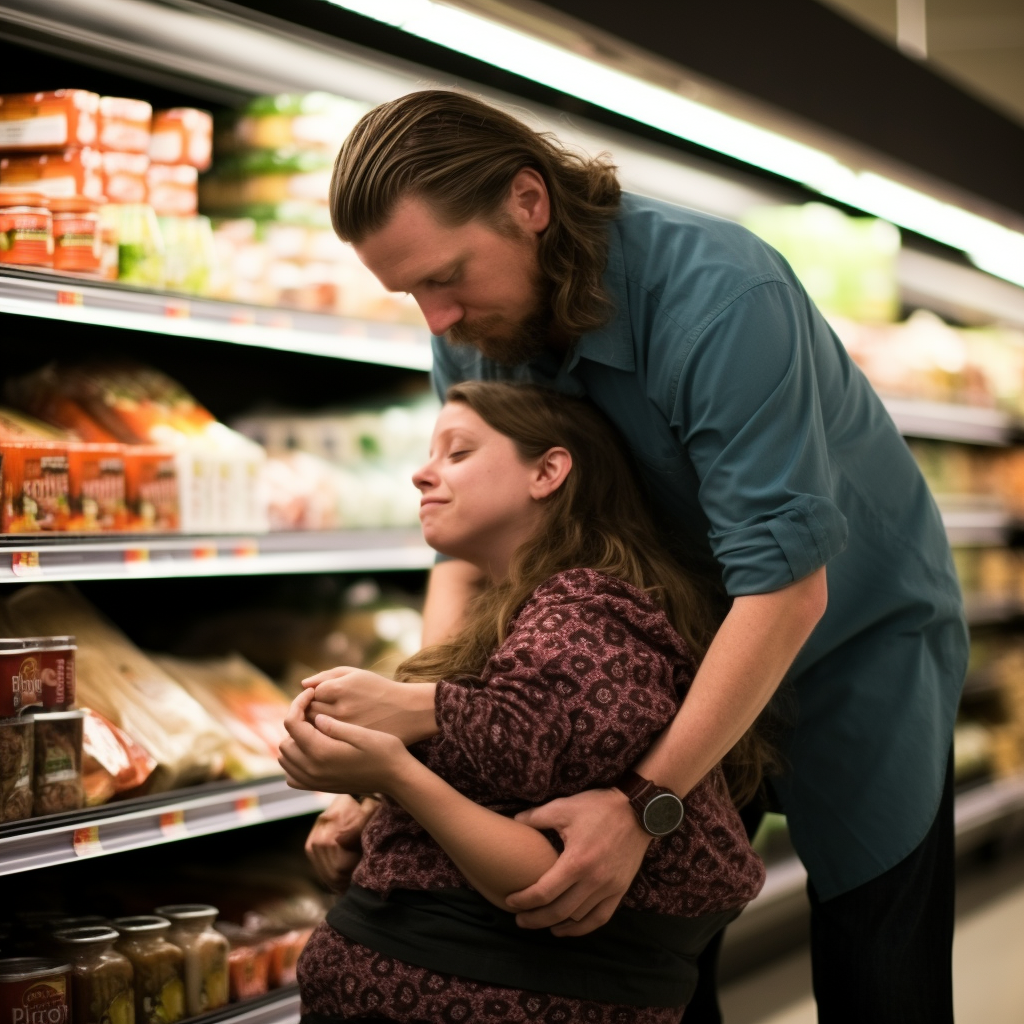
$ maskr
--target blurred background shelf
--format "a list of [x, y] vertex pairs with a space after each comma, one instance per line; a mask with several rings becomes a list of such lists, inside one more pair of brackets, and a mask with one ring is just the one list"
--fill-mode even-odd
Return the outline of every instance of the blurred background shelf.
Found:
[[272, 991], [268, 995], [236, 1004], [232, 1004], [219, 1011], [194, 1019], [193, 1024], [276, 1024], [295, 1024], [300, 1015], [300, 997], [296, 987], [290, 985], [288, 988]]
[[884, 398], [883, 402], [901, 434], [905, 436], [974, 444], [1005, 446], [1015, 442], [1021, 435], [1021, 427], [1014, 418], [999, 410], [911, 399]]
[[319, 812], [327, 806], [331, 796], [290, 789], [282, 778], [251, 783], [214, 784], [162, 794], [44, 818], [31, 818], [0, 827], [0, 875], [9, 875], [87, 858], [112, 854]]

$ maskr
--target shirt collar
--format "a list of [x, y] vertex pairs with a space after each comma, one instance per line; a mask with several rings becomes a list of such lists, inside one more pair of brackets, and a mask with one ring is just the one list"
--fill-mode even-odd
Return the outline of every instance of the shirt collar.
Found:
[[608, 322], [602, 327], [581, 336], [570, 356], [564, 372], [572, 372], [582, 358], [628, 372], [635, 370], [635, 361], [632, 333], [627, 305], [627, 292], [624, 262], [618, 219], [609, 223], [608, 234], [609, 241], [607, 261], [602, 281], [606, 293], [613, 305], [613, 312]]

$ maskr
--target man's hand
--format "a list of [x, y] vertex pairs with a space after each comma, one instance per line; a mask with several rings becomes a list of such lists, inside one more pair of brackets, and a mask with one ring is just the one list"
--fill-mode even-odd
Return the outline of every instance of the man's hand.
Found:
[[507, 897], [507, 904], [518, 911], [517, 922], [521, 927], [535, 929], [550, 928], [556, 936], [575, 936], [589, 933], [608, 921], [635, 877], [652, 837], [640, 827], [625, 795], [615, 788], [588, 791], [521, 812], [515, 819], [540, 830], [553, 829], [560, 835], [565, 847], [554, 866], [530, 887]]
[[292, 788], [339, 793], [389, 792], [406, 763], [413, 760], [401, 740], [389, 734], [338, 721], [326, 715], [318, 715], [312, 724], [306, 717], [314, 692], [307, 688], [293, 702], [284, 722], [288, 735], [281, 743], [279, 761], [286, 774], [286, 781]]
[[305, 843], [305, 851], [322, 883], [330, 890], [340, 894], [348, 888], [352, 875], [362, 856], [361, 837], [362, 831], [379, 807], [378, 800], [368, 796], [360, 802], [348, 795], [340, 795], [335, 798], [326, 810], [319, 815]]
[[303, 686], [314, 691], [315, 696], [308, 710], [310, 720], [320, 713], [366, 728], [388, 733], [401, 739], [407, 746], [430, 737], [438, 731], [435, 717], [434, 702], [435, 685], [431, 683], [399, 683], [371, 671], [347, 667], [336, 667], [303, 680]]

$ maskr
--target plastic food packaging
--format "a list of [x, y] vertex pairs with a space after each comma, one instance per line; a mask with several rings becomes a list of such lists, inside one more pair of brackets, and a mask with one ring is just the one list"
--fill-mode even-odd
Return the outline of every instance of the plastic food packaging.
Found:
[[18, 633], [35, 634], [51, 632], [58, 623], [62, 629], [73, 629], [78, 643], [76, 670], [79, 703], [94, 709], [144, 747], [159, 765], [148, 782], [152, 793], [217, 777], [233, 744], [230, 736], [201, 706], [77, 593], [72, 587], [50, 584], [27, 586], [8, 598], [6, 611]]
[[52, 217], [42, 194], [31, 192], [0, 192], [0, 263], [30, 266], [45, 266], [52, 264], [53, 252]]
[[209, 168], [212, 152], [212, 116], [206, 111], [193, 108], [174, 108], [155, 112], [153, 119], [149, 153], [153, 163], [172, 164], [188, 164], [202, 171]]
[[95, 200], [103, 200], [102, 156], [98, 150], [90, 148], [75, 148], [47, 154], [11, 154], [0, 158], [0, 201], [4, 191], [32, 191], [51, 197], [85, 196]]
[[175, 216], [160, 216], [159, 221], [165, 245], [166, 256], [165, 269], [165, 287], [169, 290], [201, 295], [209, 292], [216, 261], [212, 228], [208, 217], [202, 216]]
[[[151, 207], [141, 202], [119, 202], [108, 203], [101, 211], [101, 224], [111, 226], [116, 233], [118, 241], [118, 278], [121, 282], [153, 287], [162, 287], [164, 279], [164, 245], [156, 215]], [[142, 180], [144, 188], [144, 170]]]
[[188, 217], [196, 214], [198, 202], [198, 171], [194, 166], [186, 164], [150, 164], [146, 174], [147, 194], [149, 203], [159, 216], [177, 216]]
[[147, 154], [149, 149], [152, 115], [152, 106], [147, 102], [138, 99], [104, 96], [99, 99], [98, 144], [101, 149], [130, 153]]
[[34, 726], [34, 792], [33, 813], [38, 816], [83, 808], [85, 797], [82, 778], [82, 754], [84, 709], [59, 712], [38, 712], [32, 715]]
[[157, 767], [157, 763], [148, 752], [124, 732], [93, 709], [86, 709], [86, 716], [83, 723], [83, 784], [86, 806], [101, 805], [121, 793], [131, 791], [144, 785]]
[[220, 123], [218, 131], [218, 151], [235, 152], [245, 149], [270, 149], [285, 147], [320, 150], [335, 153], [356, 122], [369, 108], [367, 104], [321, 92], [302, 94], [282, 94], [257, 97], [239, 112]]
[[66, 962], [35, 957], [19, 957], [0, 960], [0, 1020], [7, 1024], [70, 1024], [71, 982], [71, 966]]
[[231, 947], [228, 957], [230, 992], [231, 1002], [254, 998], [266, 994], [269, 988], [270, 950], [258, 931], [228, 922], [218, 922], [217, 929], [229, 940]]
[[99, 217], [99, 202], [83, 195], [68, 196], [48, 199], [48, 206], [51, 212], [54, 244], [53, 264], [55, 269], [76, 272], [94, 273], [99, 271], [101, 263], [101, 233]]
[[297, 984], [297, 962], [312, 932], [312, 928], [294, 929], [272, 935], [267, 938], [266, 942], [269, 953], [269, 987], [274, 988]]
[[114, 919], [111, 923], [120, 935], [115, 948], [131, 962], [134, 971], [135, 1011], [135, 1024], [173, 1024], [185, 1016], [184, 987], [184, 958], [181, 950], [166, 939], [170, 929], [170, 922], [160, 916], [140, 915]]
[[144, 153], [129, 153], [117, 151], [103, 151], [101, 155], [101, 168], [104, 195], [110, 203], [125, 204], [143, 204], [147, 202], [146, 176], [149, 165], [149, 157]]
[[216, 907], [203, 904], [182, 904], [157, 907], [155, 913], [171, 921], [169, 940], [181, 949], [184, 955], [185, 1003], [187, 1016], [194, 1016], [214, 1010], [227, 1004], [229, 999], [229, 984], [228, 961], [230, 946], [228, 939], [212, 927], [219, 913]]
[[117, 930], [102, 924], [92, 926], [64, 927], [54, 932], [53, 937], [61, 952], [71, 962], [72, 1018], [74, 1024], [135, 1024], [134, 971], [129, 959], [112, 948], [119, 938]]
[[0, 150], [49, 151], [75, 146], [93, 146], [97, 138], [97, 120], [99, 109], [99, 95], [87, 91], [75, 89], [62, 89], [57, 91], [0, 95]]
[[0, 638], [0, 718], [14, 716], [30, 708], [39, 707], [51, 710], [65, 710], [73, 704], [75, 699], [75, 638], [71, 636]]
[[20, 820], [31, 815], [33, 800], [32, 777], [34, 732], [32, 719], [29, 715], [17, 718], [0, 719], [0, 822]]

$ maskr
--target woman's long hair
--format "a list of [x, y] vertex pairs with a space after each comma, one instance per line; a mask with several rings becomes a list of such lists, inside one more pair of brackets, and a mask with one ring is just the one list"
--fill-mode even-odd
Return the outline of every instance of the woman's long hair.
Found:
[[[456, 385], [448, 390], [447, 401], [465, 403], [492, 428], [512, 440], [523, 461], [537, 460], [552, 447], [565, 447], [572, 456], [572, 467], [563, 484], [545, 500], [545, 526], [513, 553], [507, 578], [485, 590], [471, 602], [463, 629], [449, 641], [423, 649], [400, 665], [395, 678], [407, 681], [428, 681], [480, 675], [488, 658], [503, 643], [519, 610], [537, 587], [559, 571], [589, 567], [648, 592], [700, 661], [720, 624], [711, 595], [672, 558], [657, 539], [654, 523], [617, 432], [593, 405], [529, 384], [473, 381]], [[753, 727], [725, 760], [732, 798], [741, 806], [756, 794], [765, 770], [777, 766], [773, 750]]]
[[442, 221], [458, 227], [478, 217], [506, 231], [505, 208], [515, 176], [525, 168], [532, 168], [543, 176], [550, 198], [550, 224], [539, 237], [537, 254], [540, 271], [549, 291], [553, 333], [572, 340], [606, 323], [612, 307], [601, 283], [608, 251], [607, 226], [618, 210], [621, 192], [615, 168], [605, 155], [592, 158], [568, 149], [551, 134], [538, 132], [499, 108], [464, 93], [448, 90], [423, 90], [377, 106], [359, 120], [343, 144], [335, 162], [329, 197], [333, 227], [341, 240], [358, 244], [387, 223], [398, 203], [408, 197], [423, 198]]

